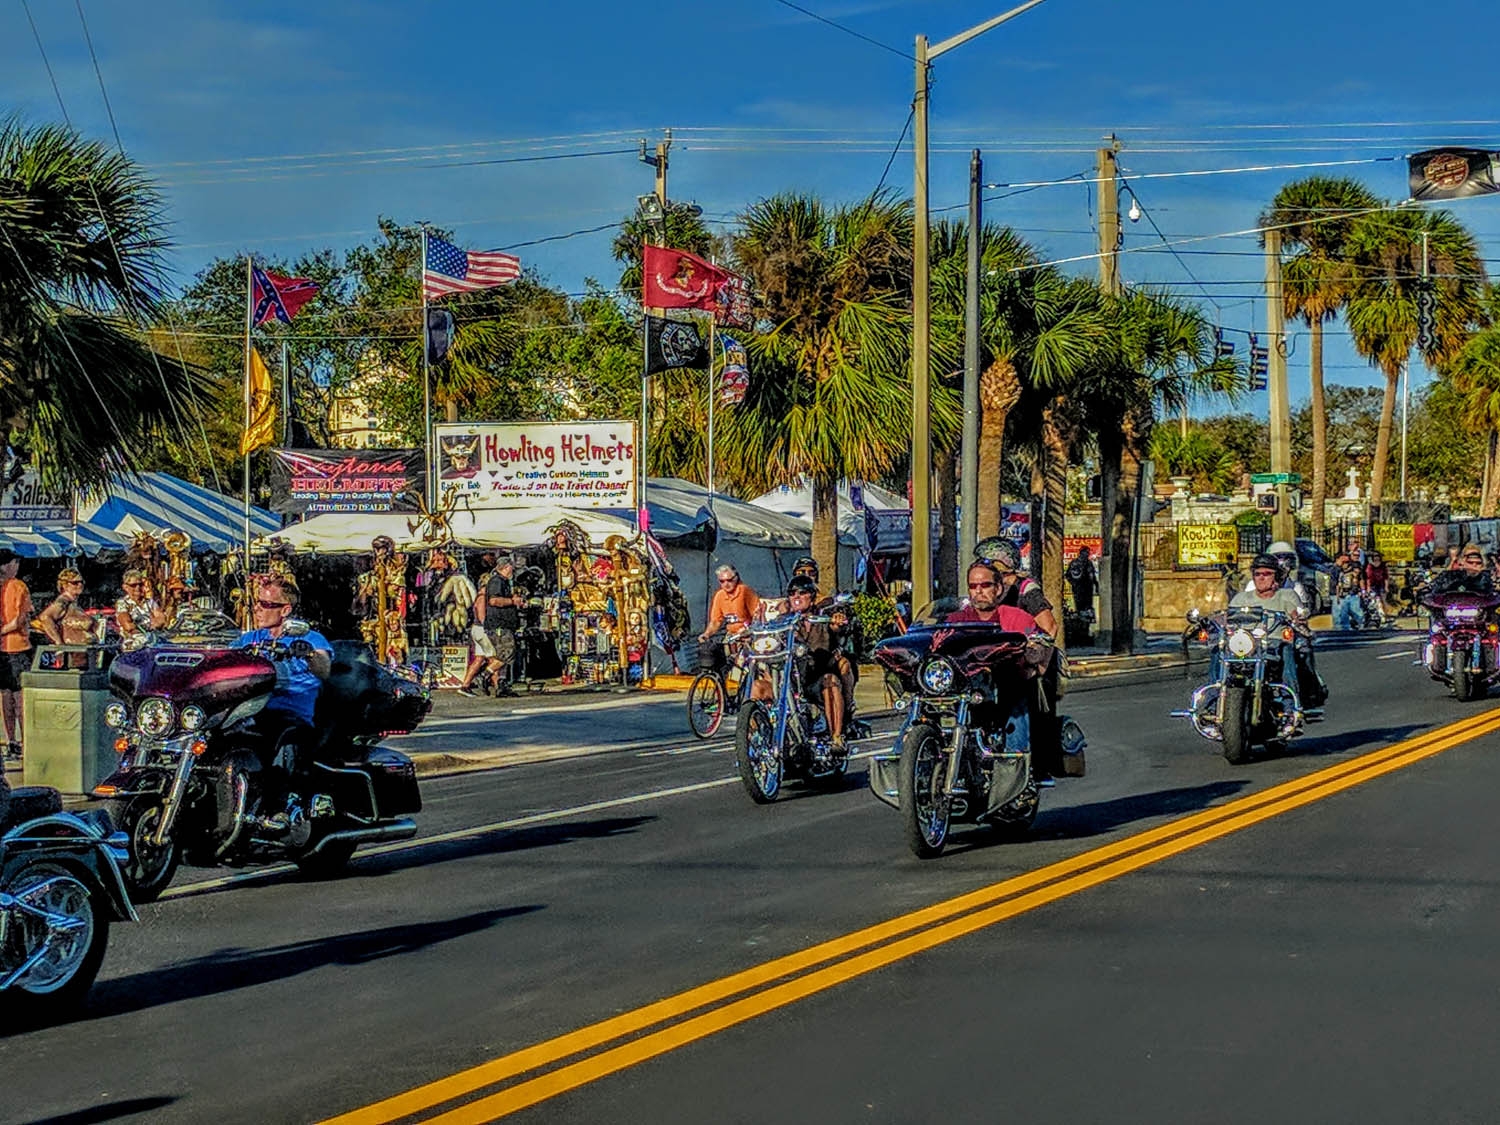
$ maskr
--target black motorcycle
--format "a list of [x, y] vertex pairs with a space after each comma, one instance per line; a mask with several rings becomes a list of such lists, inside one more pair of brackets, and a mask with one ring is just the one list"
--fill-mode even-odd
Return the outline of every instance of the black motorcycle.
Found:
[[[306, 653], [305, 624], [289, 620], [281, 642], [234, 648], [239, 632], [230, 619], [212, 614], [189, 615], [136, 651], [123, 652], [112, 664], [110, 686], [116, 698], [105, 706], [105, 722], [116, 731], [121, 766], [93, 791], [114, 803], [116, 822], [128, 836], [130, 854], [124, 873], [134, 902], [150, 901], [167, 887], [181, 861], [200, 867], [292, 861], [311, 875], [332, 875], [343, 869], [360, 843], [410, 838], [418, 829], [409, 816], [422, 808], [414, 767], [407, 756], [378, 744], [382, 737], [413, 731], [432, 706], [422, 684], [380, 666], [364, 642], [334, 642], [331, 675], [321, 688], [313, 730], [300, 734], [254, 723], [275, 690], [280, 661]], [[291, 773], [290, 739], [301, 737], [299, 773]]]
[[[876, 797], [900, 811], [908, 845], [919, 859], [941, 856], [954, 821], [986, 825], [1021, 834], [1031, 826], [1039, 808], [1039, 787], [1032, 769], [1031, 714], [1037, 698], [1037, 675], [1053, 655], [1051, 638], [1004, 631], [985, 623], [946, 624], [939, 615], [928, 615], [904, 634], [878, 643], [874, 658], [900, 682], [905, 718], [892, 751], [871, 757], [868, 782]], [[1059, 715], [1065, 777], [1084, 776], [1086, 743], [1081, 728], [1070, 718]]]
[[0, 1028], [64, 1018], [80, 1008], [103, 962], [111, 921], [137, 921], [118, 866], [126, 858], [125, 836], [114, 833], [108, 817], [100, 809], [81, 815], [64, 812], [58, 791], [41, 787], [10, 788], [0, 777]]

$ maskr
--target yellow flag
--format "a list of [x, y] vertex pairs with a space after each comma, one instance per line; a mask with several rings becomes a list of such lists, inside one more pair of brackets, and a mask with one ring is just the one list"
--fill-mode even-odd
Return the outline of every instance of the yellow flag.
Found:
[[244, 455], [273, 443], [276, 418], [275, 402], [270, 375], [257, 350], [252, 347], [247, 375], [247, 393], [249, 400], [249, 424], [242, 438], [240, 452]]

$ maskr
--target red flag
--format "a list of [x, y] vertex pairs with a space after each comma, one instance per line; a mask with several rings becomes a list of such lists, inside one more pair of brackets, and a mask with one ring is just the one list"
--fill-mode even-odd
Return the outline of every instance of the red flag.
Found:
[[258, 326], [273, 318], [288, 324], [304, 304], [316, 296], [320, 287], [311, 279], [286, 277], [275, 272], [252, 267], [253, 293], [252, 298], [253, 324]]
[[744, 279], [685, 251], [648, 245], [644, 247], [643, 270], [643, 304], [649, 308], [696, 308], [710, 313], [725, 323], [745, 323], [748, 318], [748, 287]]

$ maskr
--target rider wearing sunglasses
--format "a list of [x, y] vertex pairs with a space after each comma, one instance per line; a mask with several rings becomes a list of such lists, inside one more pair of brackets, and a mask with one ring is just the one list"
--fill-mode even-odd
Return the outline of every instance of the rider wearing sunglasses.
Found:
[[[290, 827], [292, 809], [301, 803], [296, 793], [291, 791], [304, 764], [300, 759], [302, 750], [315, 742], [314, 715], [321, 685], [330, 676], [333, 651], [330, 642], [318, 631], [309, 629], [296, 635], [295, 640], [307, 644], [277, 660], [277, 683], [264, 708], [251, 721], [272, 750], [266, 756], [270, 763], [280, 768], [287, 810], [264, 819], [264, 826], [274, 831]], [[293, 581], [274, 574], [263, 576], [255, 586], [251, 608], [253, 628], [242, 634], [234, 646], [240, 648], [282, 641], [299, 600], [299, 591]], [[271, 789], [267, 788], [267, 810], [277, 809]]]

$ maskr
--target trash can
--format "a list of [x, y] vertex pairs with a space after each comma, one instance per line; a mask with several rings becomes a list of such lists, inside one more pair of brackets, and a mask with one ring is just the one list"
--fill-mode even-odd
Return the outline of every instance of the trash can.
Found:
[[108, 699], [108, 665], [114, 650], [98, 646], [47, 646], [39, 646], [34, 652], [32, 670], [21, 674], [25, 785], [47, 785], [69, 794], [90, 794], [94, 785], [114, 771], [118, 758], [113, 749], [114, 735], [103, 722], [103, 711]]

